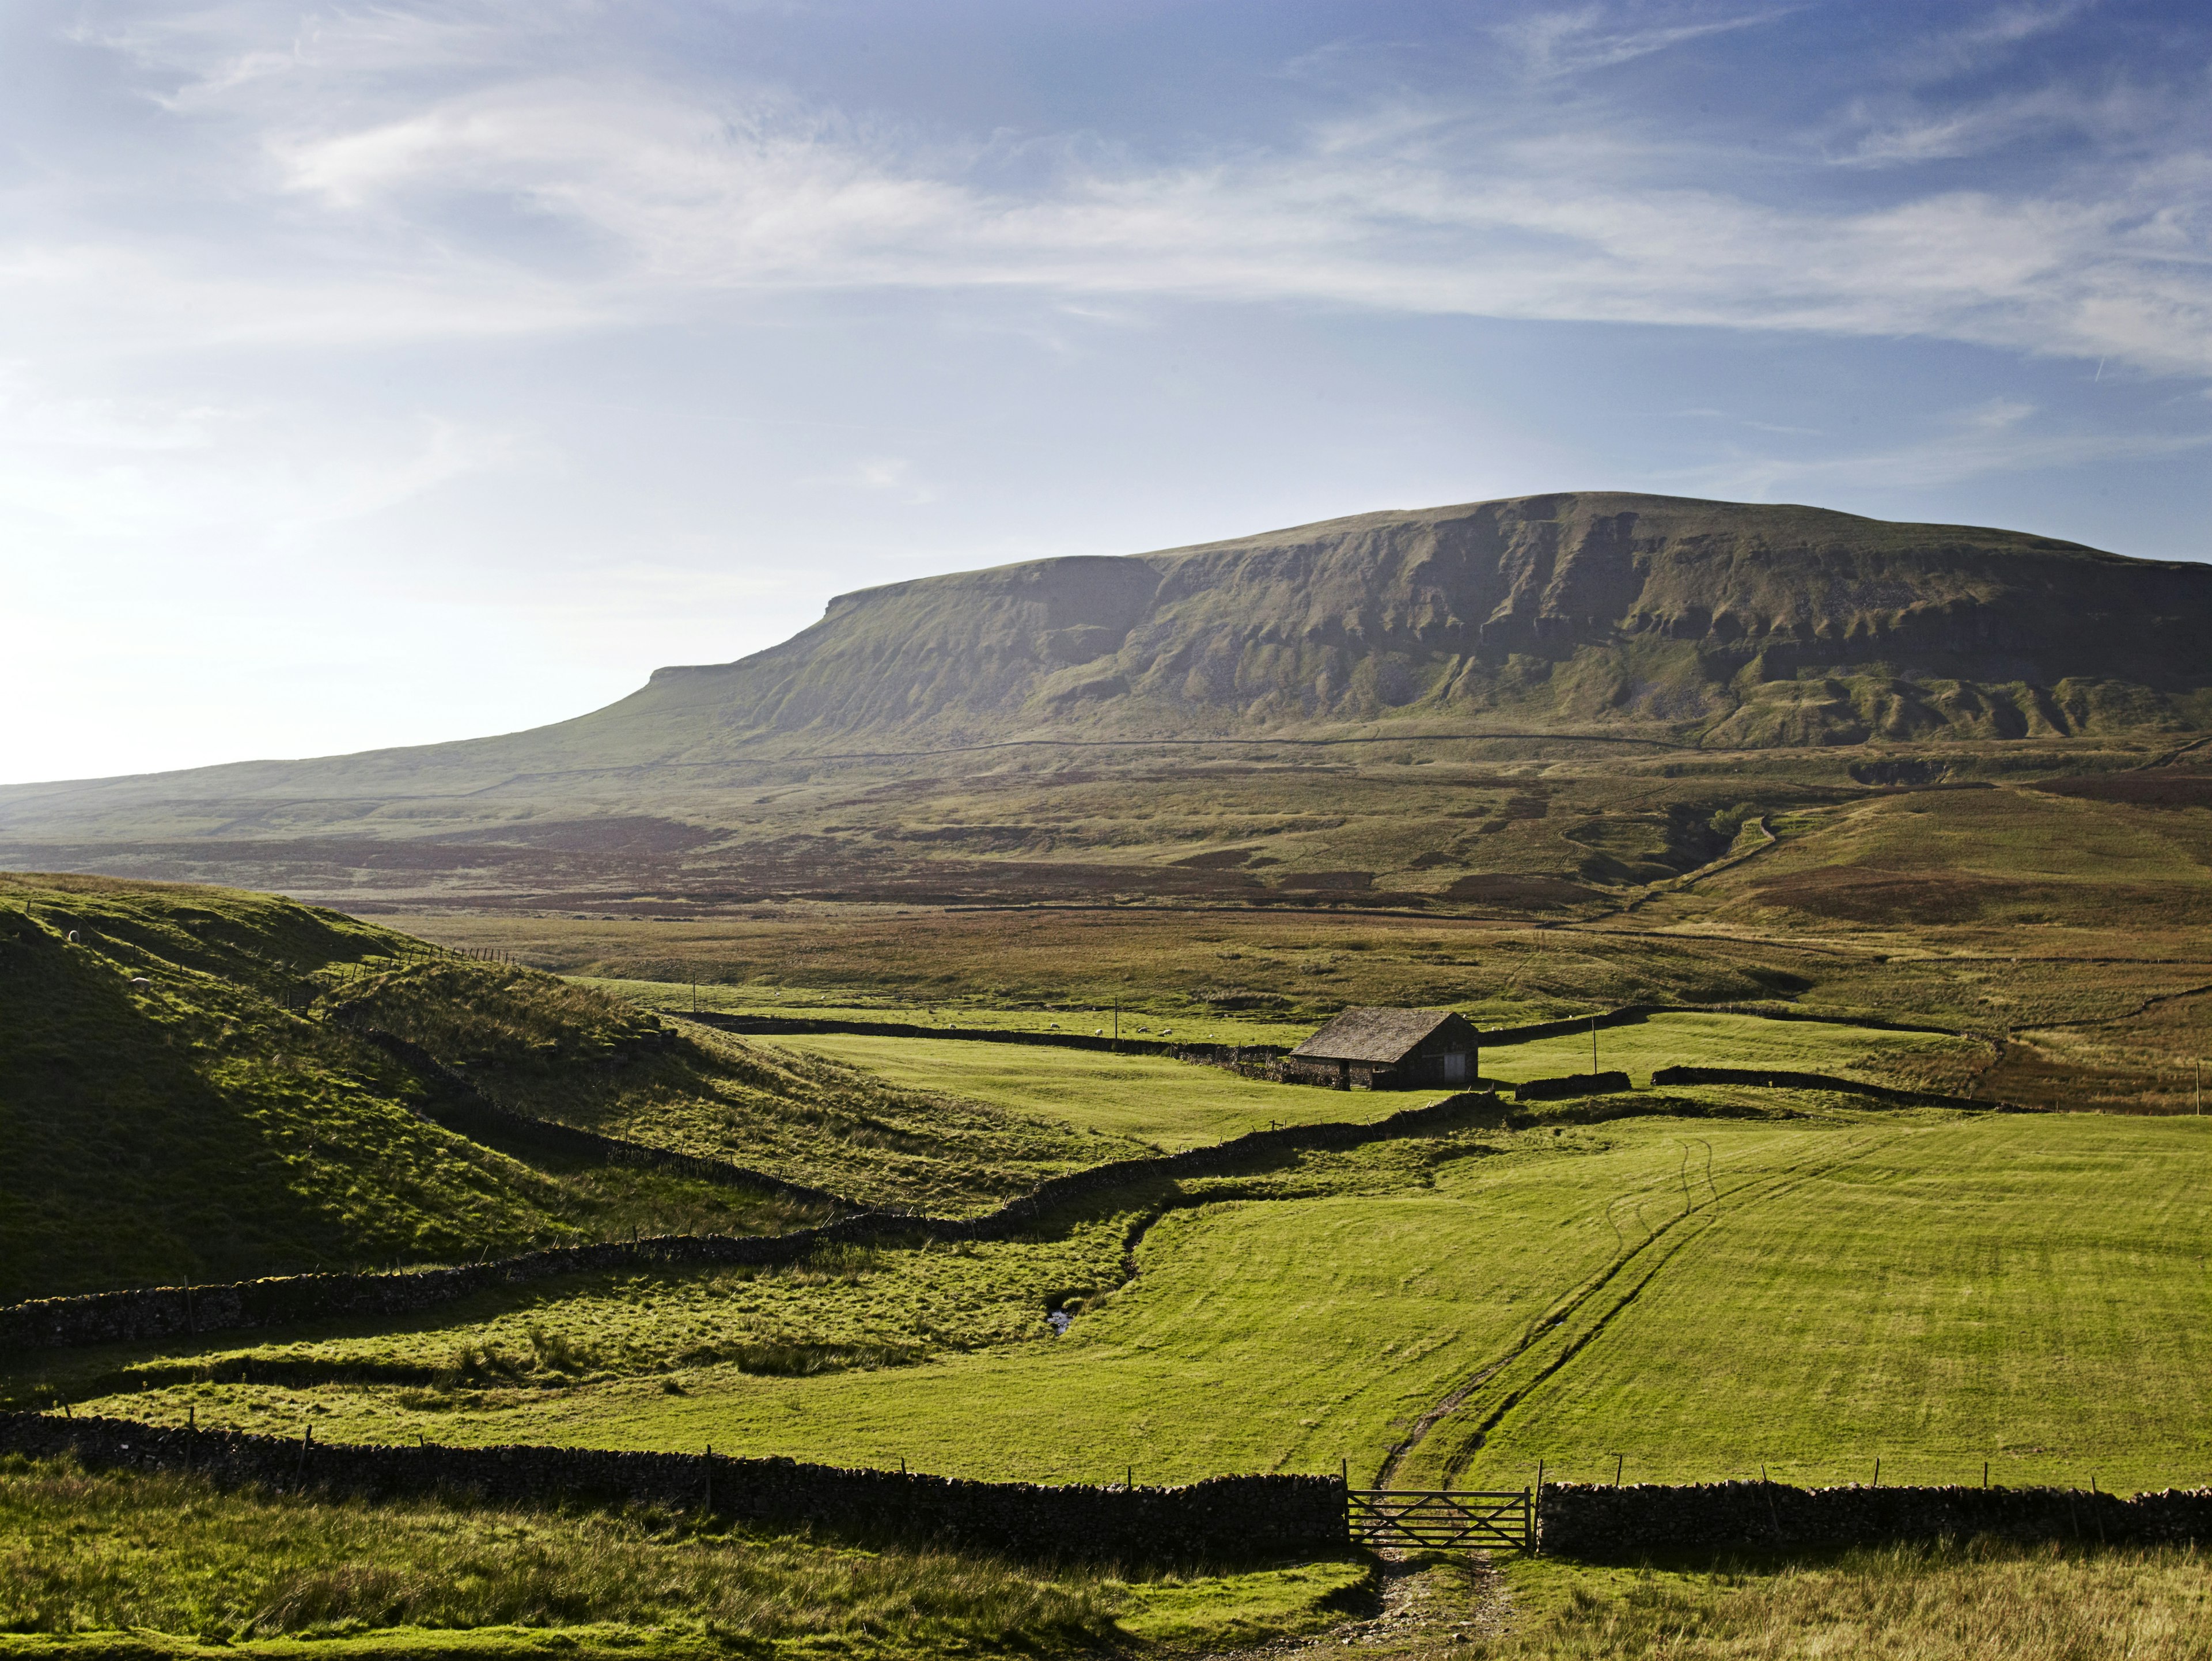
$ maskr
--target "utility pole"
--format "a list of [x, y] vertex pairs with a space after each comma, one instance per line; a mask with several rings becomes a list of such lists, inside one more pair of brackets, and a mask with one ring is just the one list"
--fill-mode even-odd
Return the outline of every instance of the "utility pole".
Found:
[[1118, 1047], [1119, 1028], [1118, 995], [1114, 1001], [1113, 1020], [1113, 1041]]
[[1598, 1070], [1597, 1017], [1594, 1014], [1591, 1018], [1590, 1033], [1592, 1057], [1591, 1071], [1594, 1075]]

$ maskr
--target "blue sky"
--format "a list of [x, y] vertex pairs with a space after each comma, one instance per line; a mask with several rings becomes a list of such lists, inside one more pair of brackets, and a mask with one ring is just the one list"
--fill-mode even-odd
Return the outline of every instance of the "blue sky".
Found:
[[1583, 487], [1812, 502], [1879, 516], [2008, 525], [2151, 557], [2212, 555], [2212, 11], [2177, 4], [1464, 4], [1223, 0], [806, 0], [719, 4], [65, 5], [15, 0], [0, 17], [0, 546], [9, 623], [0, 693], [23, 718], [0, 727], [0, 781], [78, 776], [474, 735], [562, 718], [620, 697], [659, 664], [727, 660], [787, 636], [848, 588], [1048, 553], [1135, 551], [1370, 509]]

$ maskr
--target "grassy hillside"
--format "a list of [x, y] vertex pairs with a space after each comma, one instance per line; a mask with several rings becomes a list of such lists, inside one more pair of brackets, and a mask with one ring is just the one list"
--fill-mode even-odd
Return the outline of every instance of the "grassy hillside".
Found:
[[686, 1026], [666, 1043], [639, 1049], [624, 1034], [660, 1025], [628, 1003], [533, 970], [451, 960], [337, 995], [337, 1008], [420, 1043], [492, 1101], [518, 1111], [676, 1151], [745, 1165], [864, 1202], [955, 1212], [988, 1208], [1052, 1175], [1141, 1149], [1012, 1107], [908, 1088], [821, 1057], [738, 1040], [700, 1026]]
[[538, 1244], [647, 1232], [776, 1229], [819, 1214], [754, 1191], [554, 1156], [525, 1141], [471, 1140], [422, 1116], [441, 1110], [442, 1089], [360, 1036], [372, 1023], [418, 1043], [500, 1104], [729, 1161], [870, 1200], [980, 1207], [1097, 1156], [1101, 1142], [1001, 1110], [908, 1093], [825, 1063], [767, 1057], [711, 1033], [681, 1038], [629, 1003], [532, 971], [451, 957], [404, 935], [264, 896], [69, 877], [0, 877], [0, 1299], [310, 1269], [459, 1259]]
[[165, 891], [100, 880], [0, 879], [0, 994], [7, 1012], [0, 1052], [0, 1104], [10, 1158], [0, 1163], [0, 1298], [87, 1290], [137, 1282], [234, 1278], [277, 1269], [453, 1256], [575, 1234], [576, 1225], [550, 1181], [415, 1117], [422, 1086], [377, 1051], [283, 1006], [326, 968], [389, 973], [416, 943], [331, 914], [222, 891]]

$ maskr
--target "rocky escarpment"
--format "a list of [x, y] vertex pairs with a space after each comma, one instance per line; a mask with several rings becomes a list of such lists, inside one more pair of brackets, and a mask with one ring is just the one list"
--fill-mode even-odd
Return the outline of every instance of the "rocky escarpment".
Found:
[[1358, 517], [1129, 558], [1054, 559], [904, 583], [839, 598], [816, 626], [772, 650], [727, 666], [660, 671], [646, 690], [587, 721], [680, 727], [721, 748], [860, 736], [978, 739], [1032, 733], [1198, 736], [1406, 715], [1662, 727], [1730, 746], [1924, 738], [1948, 732], [1982, 738], [2197, 726], [2211, 712], [2212, 658], [2200, 644], [2212, 619], [2212, 567], [2131, 559], [2053, 539], [1972, 527], [1888, 524], [1821, 510], [1589, 492]]

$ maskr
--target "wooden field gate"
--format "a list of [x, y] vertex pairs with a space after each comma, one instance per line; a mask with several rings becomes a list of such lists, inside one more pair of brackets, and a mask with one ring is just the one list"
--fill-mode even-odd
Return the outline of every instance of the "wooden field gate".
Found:
[[1501, 1547], [1533, 1553], [1537, 1548], [1536, 1516], [1531, 1490], [1482, 1492], [1434, 1490], [1356, 1489], [1346, 1488], [1347, 1535], [1353, 1544], [1437, 1548]]

